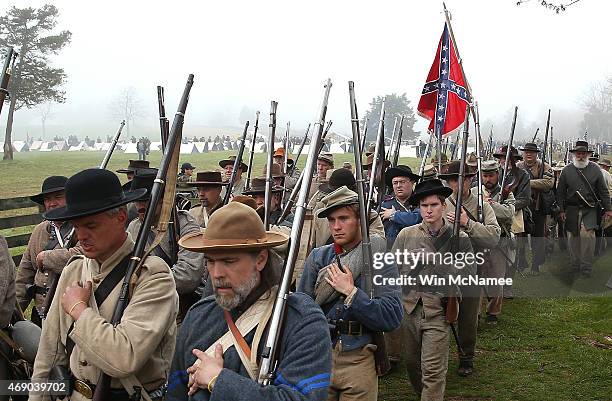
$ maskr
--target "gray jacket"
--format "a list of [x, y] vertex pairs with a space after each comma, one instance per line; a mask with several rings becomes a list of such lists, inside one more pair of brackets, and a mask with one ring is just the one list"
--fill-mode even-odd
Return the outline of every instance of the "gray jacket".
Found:
[[[171, 255], [169, 233], [162, 240], [160, 245], [162, 253], [159, 249], [153, 251], [153, 254], [162, 258], [170, 265], [176, 284], [178, 294], [188, 294], [194, 292], [203, 282], [205, 271], [204, 254], [190, 251], [183, 248], [179, 247], [177, 261], [172, 266], [169, 262]], [[178, 211], [179, 223], [179, 238], [192, 233], [200, 231], [200, 226], [196, 223], [194, 218], [186, 211]], [[141, 221], [137, 218], [130, 223], [127, 230], [135, 242], [141, 225]]]
[[15, 266], [9, 252], [7, 243], [4, 237], [0, 235], [0, 330], [9, 324], [15, 305]]

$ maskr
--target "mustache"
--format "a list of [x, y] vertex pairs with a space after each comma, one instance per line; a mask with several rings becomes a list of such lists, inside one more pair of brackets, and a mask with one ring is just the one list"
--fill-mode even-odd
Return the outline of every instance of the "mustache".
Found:
[[228, 281], [220, 279], [213, 279], [212, 284], [213, 284], [213, 288], [232, 288], [232, 284]]

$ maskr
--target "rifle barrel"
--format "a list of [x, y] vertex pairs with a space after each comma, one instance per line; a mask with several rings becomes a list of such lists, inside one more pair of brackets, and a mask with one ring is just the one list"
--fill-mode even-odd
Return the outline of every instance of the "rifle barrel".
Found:
[[268, 151], [267, 158], [266, 175], [265, 198], [264, 221], [265, 230], [269, 230], [270, 224], [270, 215], [272, 192], [272, 187], [274, 183], [272, 175], [272, 169], [276, 123], [276, 117], [278, 102], [274, 101], [271, 101], [271, 105], [269, 125]]
[[106, 169], [106, 168], [111, 157], [118, 142], [120, 136], [122, 132], [122, 130], [126, 123], [123, 119], [118, 130], [114, 138], [101, 163], [99, 167], [101, 169]]
[[249, 121], [247, 120], [244, 128], [240, 146], [238, 152], [236, 159], [234, 162], [232, 173], [229, 179], [229, 181], [227, 186], [225, 195], [223, 201], [223, 205], [227, 205], [229, 201], [232, 191], [233, 191], [234, 181], [236, 177], [238, 168], [242, 162], [243, 154], [245, 146], [247, 133], [249, 125]]
[[313, 130], [313, 134], [303, 177], [303, 183], [301, 187], [291, 233], [286, 263], [270, 320], [269, 333], [266, 338], [259, 376], [259, 383], [267, 385], [274, 381], [274, 373], [277, 366], [276, 360], [278, 352], [278, 344], [283, 323], [288, 293], [300, 246], [300, 242], [306, 211], [308, 199], [308, 194], [316, 165], [317, 152], [321, 139], [327, 108], [331, 86], [331, 80], [327, 79], [322, 104]]
[[250, 189], [250, 181], [251, 177], [252, 167], [254, 156], [255, 151], [256, 139], [258, 129], [260, 112], [258, 110], [256, 113], [256, 117], [253, 135], [251, 143], [247, 173], [246, 181], [245, 185], [245, 189]]

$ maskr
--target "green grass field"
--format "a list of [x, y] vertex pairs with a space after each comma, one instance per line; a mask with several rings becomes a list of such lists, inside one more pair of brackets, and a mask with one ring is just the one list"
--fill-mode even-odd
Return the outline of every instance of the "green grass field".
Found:
[[[574, 279], [566, 270], [568, 255], [555, 248], [555, 253], [551, 256], [538, 277], [516, 277], [516, 291], [527, 296], [505, 302], [499, 324], [495, 327], [481, 323], [477, 346], [476, 369], [472, 378], [461, 378], [455, 373], [457, 366], [456, 358], [452, 357], [448, 375], [446, 400], [539, 401], [543, 400], [566, 401], [612, 401], [612, 292], [604, 287], [604, 283], [612, 273], [612, 250], [597, 260], [591, 279]], [[44, 153], [15, 153], [15, 161], [0, 161], [0, 198], [30, 195], [39, 191], [42, 180], [49, 175], [70, 175], [84, 168], [96, 166], [103, 158], [102, 152], [78, 152]], [[379, 400], [417, 400], [406, 376], [404, 366], [400, 364], [392, 373], [381, 380]], [[181, 162], [188, 161], [195, 165], [199, 171], [218, 167], [217, 162], [233, 152], [216, 152], [204, 154], [181, 155]], [[116, 153], [110, 162], [109, 169], [115, 170], [127, 165], [129, 159], [136, 156]], [[255, 157], [254, 170], [259, 175], [265, 162], [265, 155], [259, 154]], [[336, 164], [341, 165], [343, 161], [352, 161], [353, 154], [335, 155]], [[417, 168], [419, 160], [402, 158], [401, 162]], [[153, 166], [159, 163], [160, 153], [152, 153], [151, 160]], [[299, 162], [302, 166], [305, 161], [304, 155]], [[450, 354], [455, 355], [454, 346]]]

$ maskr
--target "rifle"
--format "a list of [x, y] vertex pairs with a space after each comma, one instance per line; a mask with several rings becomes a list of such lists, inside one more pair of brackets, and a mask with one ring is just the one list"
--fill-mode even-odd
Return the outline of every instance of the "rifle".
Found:
[[300, 189], [299, 197], [292, 228], [286, 261], [269, 325], [269, 329], [262, 355], [258, 380], [259, 384], [268, 385], [274, 382], [276, 369], [278, 362], [279, 340], [281, 333], [286, 309], [289, 290], [299, 250], [303, 224], [305, 217], [309, 191], [316, 165], [325, 118], [331, 85], [331, 80], [327, 79], [323, 99], [315, 124], [305, 168], [302, 175], [304, 182]]
[[225, 195], [223, 201], [223, 205], [227, 205], [228, 203], [233, 189], [235, 177], [236, 177], [238, 168], [240, 168], [240, 164], [242, 163], [243, 154], [245, 146], [247, 133], [249, 125], [249, 121], [246, 121], [243, 133], [241, 142], [236, 159], [235, 159], [231, 176], [230, 176], [228, 184]]
[[[295, 204], [295, 201], [299, 193], [304, 177], [304, 171], [302, 171], [284, 207], [279, 217], [275, 223], [275, 225], [279, 225], [289, 214], [291, 210]], [[321, 137], [321, 141], [316, 152], [317, 157], [322, 150], [324, 143], [326, 137], [332, 124], [332, 120], [328, 121], [324, 131]], [[314, 145], [311, 140], [311, 146], [315, 146]]]
[[508, 143], [505, 157], [504, 164], [503, 174], [501, 182], [501, 189], [499, 193], [499, 201], [503, 200], [503, 194], [508, 174], [508, 169], [510, 156], [512, 147], [516, 124], [518, 110], [518, 106], [515, 106], [515, 109], [511, 129], [509, 143]]
[[256, 139], [258, 128], [259, 120], [259, 116], [260, 112], [258, 110], [256, 113], [256, 118], [253, 135], [251, 143], [248, 166], [247, 170], [247, 174], [245, 186], [245, 190], [250, 189], [250, 184], [252, 168], [255, 150]]
[[487, 140], [486, 155], [485, 154], [486, 160], [489, 160], [490, 159], [494, 149], [493, 148], [493, 126], [491, 126], [490, 134]]
[[452, 150], [450, 160], [454, 160], [456, 158], [458, 150], [460, 133], [458, 133], [455, 139], [455, 141]]
[[368, 124], [369, 118], [365, 116], [364, 123], [363, 136], [361, 140], [360, 144], [360, 154], [363, 154], [365, 150], [366, 143], [367, 137]]
[[419, 176], [423, 175], [427, 159], [430, 152], [431, 147], [433, 139], [433, 133], [429, 131], [429, 138], [428, 143], [425, 150], [424, 155], [422, 155], [422, 158], [419, 170]]
[[[164, 196], [170, 195], [174, 198], [175, 186], [166, 186], [166, 177], [171, 177], [168, 181], [172, 184], [175, 179], [178, 160], [178, 145], [180, 146], [185, 113], [194, 76], [190, 74], [184, 90], [169, 134], [168, 141], [151, 193], [151, 199], [137, 237], [132, 255], [121, 287], [119, 297], [111, 321], [112, 326], [117, 326], [120, 322], [123, 314], [128, 304], [129, 289], [132, 276], [149, 254], [145, 250], [150, 228], [153, 224], [157, 210], [157, 206], [161, 203]], [[106, 401], [110, 399], [109, 393], [111, 378], [107, 374], [102, 373], [96, 385], [93, 397], [93, 401]], [[164, 220], [169, 217], [167, 208], [163, 208], [158, 221], [159, 229], [158, 237], [164, 234], [163, 230], [165, 229]], [[171, 176], [167, 175], [170, 170]]]
[[[373, 205], [374, 199], [374, 189], [376, 182], [375, 180], [378, 172], [379, 166], [380, 152], [382, 151], [384, 156], [384, 149], [381, 149], [381, 140], [384, 148], [384, 128], [385, 108], [385, 104], [386, 98], [382, 99], [379, 123], [378, 131], [376, 139], [375, 151], [373, 157], [373, 161], [370, 175], [368, 192], [367, 203], [367, 216], [369, 216]], [[381, 181], [383, 178], [381, 175]]]
[[476, 101], [473, 111], [473, 116], [475, 123], [476, 154], [477, 162], [477, 186], [478, 184], [477, 193], [477, 214], [478, 222], [483, 223], [484, 221], [484, 204], [482, 186], [482, 181], [481, 168], [482, 158], [481, 149], [482, 141], [480, 133], [479, 113], [478, 104]]
[[[363, 167], [361, 159], [361, 154], [354, 152], [356, 184], [359, 204], [360, 229], [362, 238], [361, 244], [362, 248], [364, 265], [362, 270], [364, 275], [365, 283], [365, 291], [371, 299], [374, 295], [372, 284], [373, 270], [373, 256], [368, 226], [369, 220], [369, 211], [367, 212], [365, 193], [364, 189], [365, 181], [363, 174]], [[375, 353], [375, 357], [377, 372], [380, 376], [390, 370], [390, 365], [387, 354], [384, 338], [381, 332], [373, 333], [373, 339], [377, 346]], [[349, 92], [351, 115], [352, 134], [354, 143], [360, 143], [359, 138], [359, 122], [354, 90], [354, 82], [349, 80]], [[384, 99], [383, 102], [381, 114], [384, 114]], [[377, 141], [377, 148], [380, 142]]]
[[566, 149], [564, 158], [564, 162], [566, 165], [569, 164], [570, 160], [570, 154], [569, 150], [570, 148], [569, 141], [566, 141], [565, 146], [566, 144]]
[[391, 157], [391, 153], [394, 147], [394, 144], [396, 139], [396, 135], [398, 124], [398, 119], [397, 115], [394, 119], [394, 122], [390, 144], [385, 157], [388, 161]]
[[548, 152], [548, 157], [549, 163], [552, 163], [553, 159], [554, 144], [553, 141], [554, 141], [553, 134], [553, 126], [551, 126], [550, 131], [550, 145], [547, 150], [549, 153]]
[[403, 133], [403, 123], [405, 116], [401, 114], [399, 125], [398, 137], [395, 143], [395, 147], [391, 152], [392, 156], [391, 161], [391, 165], [392, 167], [396, 167], [398, 165], [399, 157], [400, 150]]
[[101, 169], [106, 169], [107, 165], [110, 160], [111, 157], [118, 142], [120, 136], [122, 132], [122, 130], [126, 123], [123, 119], [118, 130], [116, 134], [99, 167]]
[[535, 143], [539, 130], [539, 128], [537, 128], [535, 133], [532, 139], [532, 143]]
[[269, 127], [268, 149], [266, 172], [265, 200], [264, 219], [264, 225], [266, 230], [269, 230], [270, 224], [270, 211], [271, 207], [272, 187], [274, 182], [272, 176], [272, 168], [274, 148], [274, 143], [276, 124], [276, 113], [278, 102], [272, 100], [271, 105]]
[[[548, 145], [548, 139], [550, 124], [550, 117], [551, 111], [549, 108], [546, 126], [545, 136], [541, 159], [542, 165], [539, 174], [539, 179], [543, 179], [544, 173], [546, 160], [546, 156]], [[541, 193], [539, 190], [535, 198], [534, 206], [535, 210], [540, 210], [541, 204]]]
[[[173, 266], [178, 260], [178, 240], [180, 237], [180, 230], [178, 214], [173, 202], [172, 212], [168, 225], [173, 228], [169, 232], [169, 243], [170, 259]], [[162, 153], [165, 152], [167, 145], [169, 133], [169, 122], [165, 112], [165, 107], [164, 88], [161, 86], [157, 86], [159, 118], [162, 148]]]
[[[287, 164], [288, 164], [289, 142], [290, 122], [287, 122], [287, 127], [284, 140], [284, 146], [283, 169], [283, 175], [285, 178], [288, 172], [288, 168]], [[282, 189], [281, 200], [284, 200], [286, 191], [287, 190], [286, 185], [287, 187], [285, 179], [283, 179], [283, 185]]]
[[296, 156], [294, 163], [289, 174], [289, 177], [293, 175], [297, 167], [298, 161], [301, 154], [304, 146], [308, 137], [308, 134], [310, 130], [311, 124], [309, 123], [305, 134]]
[[458, 181], [458, 186], [456, 198], [455, 211], [455, 217], [453, 225], [453, 237], [458, 241], [459, 237], [460, 221], [463, 193], [463, 188], [466, 164], [465, 163], [467, 156], [467, 144], [469, 133], [469, 124], [470, 106], [468, 105], [466, 112], [466, 116], [464, 124], [462, 151]]
[[1, 114], [2, 107], [6, 98], [9, 94], [8, 90], [8, 86], [18, 53], [14, 51], [13, 47], [7, 47], [6, 52], [6, 56], [3, 68], [2, 67], [0, 82], [0, 112]]

